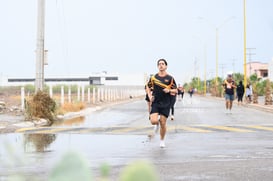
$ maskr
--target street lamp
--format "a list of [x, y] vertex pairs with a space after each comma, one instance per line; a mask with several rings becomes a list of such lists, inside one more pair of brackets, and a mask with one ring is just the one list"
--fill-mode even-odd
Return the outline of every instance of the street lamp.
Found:
[[244, 11], [243, 9], [244, 15], [244, 87], [246, 91], [247, 80], [246, 75], [246, 0], [244, 0]]
[[[207, 57], [206, 50], [206, 43], [201, 41], [201, 40], [198, 36], [194, 36], [194, 38], [196, 38], [201, 42], [199, 43], [203, 44], [203, 49], [204, 47], [203, 51], [204, 49], [204, 96], [206, 96], [207, 85], [206, 74], [206, 63], [207, 61], [206, 57], [207, 59], [206, 55]], [[198, 84], [199, 86], [199, 83]]]
[[218, 44], [219, 40], [218, 39], [219, 29], [223, 27], [223, 25], [224, 25], [231, 20], [235, 18], [236, 17], [232, 16], [230, 17], [223, 21], [224, 22], [215, 27], [204, 18], [202, 17], [198, 17], [199, 20], [205, 20], [206, 23], [213, 28], [215, 28], [216, 38], [216, 76], [215, 81], [216, 87], [218, 84], [218, 46], [219, 42]]

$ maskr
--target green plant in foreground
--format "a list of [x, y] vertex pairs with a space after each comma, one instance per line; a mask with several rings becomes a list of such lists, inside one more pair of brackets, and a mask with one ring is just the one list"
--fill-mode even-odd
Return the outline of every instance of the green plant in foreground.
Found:
[[[89, 166], [87, 159], [77, 152], [70, 151], [65, 153], [52, 169], [47, 180], [50, 181], [89, 181], [96, 180], [92, 177], [92, 173]], [[154, 165], [146, 160], [137, 160], [124, 167], [124, 168], [120, 173], [116, 180], [121, 181], [158, 181], [159, 179], [156, 173], [157, 173], [155, 169]], [[38, 181], [41, 179], [36, 178], [35, 175], [28, 176], [22, 175], [24, 174], [19, 172], [9, 177], [8, 176], [8, 181], [22, 181], [29, 180]], [[100, 167], [101, 176], [99, 180], [102, 181], [109, 181], [110, 167], [107, 163], [103, 163]]]
[[107, 163], [103, 163], [100, 167], [101, 175], [103, 178], [107, 178], [109, 175], [110, 171], [110, 167]]
[[[73, 181], [77, 180], [86, 181], [92, 181], [91, 172], [88, 166], [87, 160], [82, 157], [82, 156], [75, 152], [69, 152], [64, 155], [60, 161], [53, 169], [48, 180], [51, 181]], [[152, 163], [145, 160], [138, 160], [131, 163], [123, 169], [118, 180], [121, 181], [155, 181], [159, 180], [157, 176], [156, 171]], [[109, 178], [110, 166], [106, 163], [101, 165], [100, 170], [102, 175], [102, 179], [107, 180], [108, 176]]]
[[157, 176], [156, 171], [153, 165], [149, 162], [145, 160], [139, 160], [134, 162], [133, 162], [126, 167], [124, 169], [121, 173], [119, 181], [155, 181], [159, 180]]
[[92, 180], [91, 173], [88, 166], [87, 160], [85, 160], [82, 156], [75, 152], [68, 152], [63, 156], [61, 160], [53, 169], [48, 180], [51, 181], [77, 181], [75, 180], [84, 181], [90, 181]]

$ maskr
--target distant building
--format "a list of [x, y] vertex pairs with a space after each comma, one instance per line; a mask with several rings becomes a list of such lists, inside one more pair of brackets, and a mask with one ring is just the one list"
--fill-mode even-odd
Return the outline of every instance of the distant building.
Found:
[[[75, 85], [73, 84], [80, 85], [128, 85], [126, 86], [134, 85], [138, 86], [139, 85], [144, 85], [145, 83], [145, 74], [113, 74], [101, 73], [97, 73], [95, 74], [90, 75], [74, 76], [45, 76], [45, 84], [48, 85], [68, 85], [66, 84]], [[18, 86], [22, 85], [33, 84], [33, 86], [35, 82], [35, 78], [13, 77], [7, 77], [6, 80], [2, 80], [2, 84], [5, 82], [4, 86]]]
[[254, 74], [257, 74], [257, 77], [260, 78], [264, 78], [268, 77], [268, 63], [263, 63], [257, 62], [253, 61], [255, 62], [250, 62], [246, 64], [246, 73], [247, 77], [248, 77]]

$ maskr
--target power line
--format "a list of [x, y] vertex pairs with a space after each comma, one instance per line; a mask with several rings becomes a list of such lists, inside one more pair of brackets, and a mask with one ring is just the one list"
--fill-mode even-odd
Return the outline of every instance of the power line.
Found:
[[252, 55], [256, 55], [256, 53], [251, 52], [254, 50], [256, 50], [256, 48], [246, 48], [248, 52], [245, 54], [248, 56], [249, 60], [248, 59], [249, 65], [249, 77], [252, 73]]

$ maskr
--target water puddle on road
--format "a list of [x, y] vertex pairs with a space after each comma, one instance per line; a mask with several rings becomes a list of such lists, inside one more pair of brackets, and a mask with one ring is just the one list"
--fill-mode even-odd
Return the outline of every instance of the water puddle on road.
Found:
[[[46, 157], [55, 158], [59, 155], [69, 150], [75, 150], [87, 153], [92, 159], [96, 159], [105, 160], [106, 156], [110, 159], [115, 155], [119, 157], [121, 154], [121, 158], [122, 156], [129, 157], [136, 154], [138, 149], [137, 148], [145, 146], [145, 142], [146, 136], [132, 135], [128, 136], [120, 135], [108, 135], [86, 134], [24, 134], [14, 133], [8, 134], [0, 135], [0, 162], [7, 159], [17, 160], [17, 158], [26, 157], [30, 156], [34, 158], [38, 158], [43, 155]], [[47, 154], [51, 153], [51, 155]]]
[[18, 134], [12, 133], [14, 134], [9, 134], [1, 135], [0, 138], [2, 146], [0, 148], [0, 153], [1, 155], [7, 151], [12, 152], [20, 153], [27, 152], [41, 152], [50, 151], [47, 149], [50, 149], [50, 144], [51, 144], [55, 141], [57, 136], [54, 134]]
[[76, 117], [71, 119], [67, 119], [62, 121], [57, 121], [51, 126], [78, 126], [83, 125], [85, 121], [85, 117], [83, 116], [79, 116], [81, 117]]
[[[29, 134], [13, 133], [11, 134], [6, 134], [0, 135], [0, 180], [5, 179], [17, 174], [33, 178], [37, 177], [40, 178], [46, 177], [62, 157], [66, 153], [70, 151], [78, 152], [81, 155], [87, 160], [91, 169], [98, 169], [102, 164], [107, 163], [112, 167], [124, 165], [136, 159], [146, 158], [147, 155], [140, 154], [141, 150], [147, 146], [148, 142], [145, 142], [146, 136], [132, 135], [118, 135], [84, 134]], [[46, 178], [42, 179], [46, 181]]]

